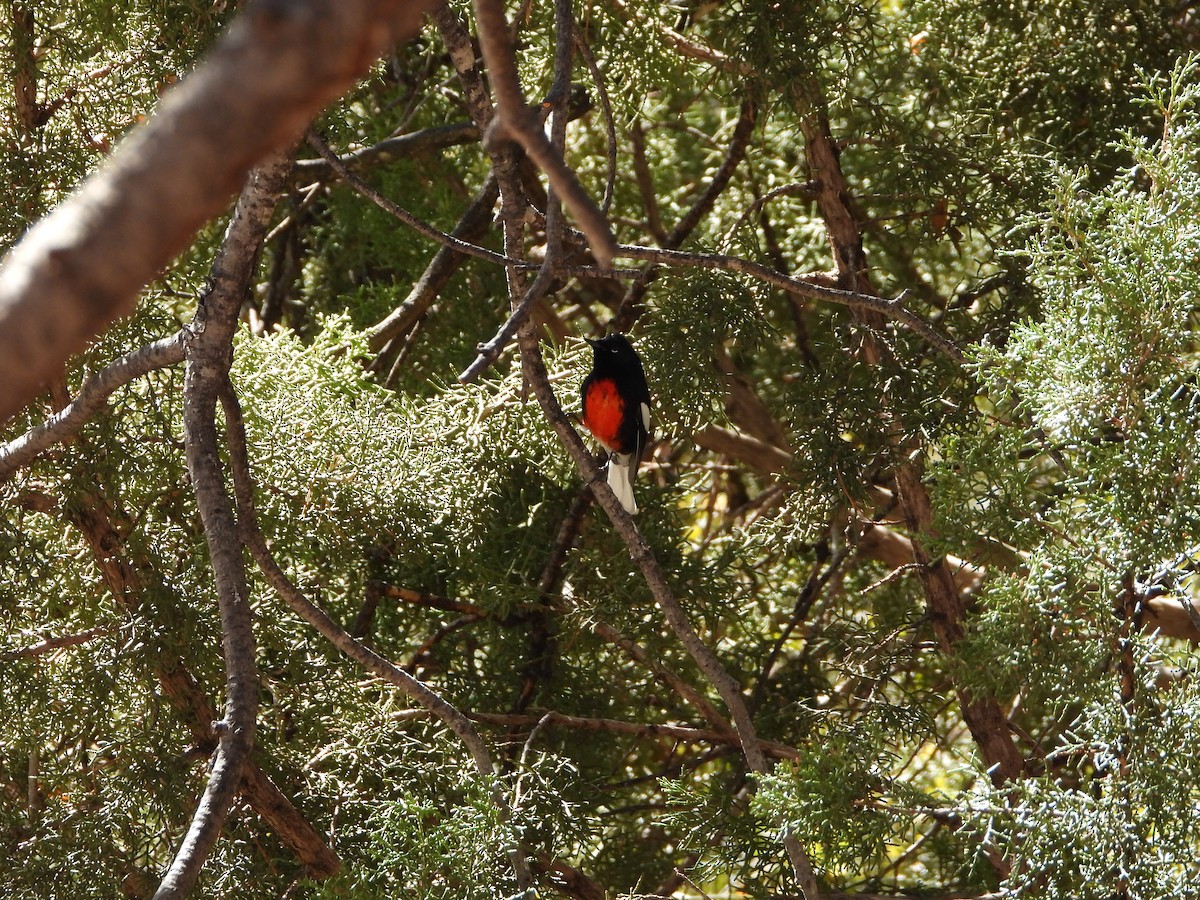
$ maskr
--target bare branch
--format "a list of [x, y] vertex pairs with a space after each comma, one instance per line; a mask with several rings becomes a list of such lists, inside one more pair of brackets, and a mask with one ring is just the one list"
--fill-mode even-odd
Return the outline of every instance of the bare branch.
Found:
[[685, 680], [665, 666], [634, 641], [607, 623], [596, 621], [591, 626], [594, 633], [617, 646], [631, 658], [647, 668], [657, 677], [666, 683], [705, 718], [713, 728], [723, 735], [736, 735], [734, 728], [704, 696]]
[[710, 182], [667, 237], [665, 247], [669, 249], [679, 248], [713, 207], [720, 196], [729, 185], [735, 172], [744, 158], [758, 118], [758, 106], [754, 99], [747, 97], [742, 102], [728, 148], [720, 166]]
[[0, 422], [22, 407], [66, 360], [113, 319], [131, 312], [138, 291], [184, 248], [195, 230], [224, 207], [255, 161], [295, 140], [314, 114], [346, 90], [393, 41], [416, 33], [431, 0], [262, 0], [251, 4], [213, 49], [205, 63], [166, 96], [158, 113], [134, 133], [74, 195], [32, 229], [6, 257], [0, 275]]
[[[741, 104], [737, 121], [722, 163], [709, 183], [680, 219], [670, 233], [661, 238], [661, 246], [667, 250], [676, 250], [685, 242], [730, 184], [733, 176], [744, 157], [757, 120], [758, 106], [752, 98], [746, 97]], [[636, 317], [637, 309], [649, 286], [657, 276], [655, 268], [648, 268], [630, 287], [622, 300], [615, 318], [618, 328], [624, 327]], [[647, 196], [647, 187], [652, 188], [648, 171], [639, 175], [639, 183], [643, 191], [643, 196]], [[648, 215], [651, 219], [651, 228], [656, 227], [650, 214], [655, 205], [652, 201], [646, 201]], [[635, 151], [641, 149], [641, 165], [645, 167], [644, 150], [635, 143]], [[659, 223], [657, 230], [662, 231]]]
[[212, 268], [211, 289], [201, 298], [190, 340], [186, 343], [187, 363], [184, 391], [184, 437], [188, 471], [195, 494], [216, 583], [226, 670], [226, 703], [217, 756], [205, 790], [180, 849], [155, 894], [156, 900], [186, 897], [216, 842], [243, 777], [245, 764], [254, 745], [258, 699], [258, 685], [249, 590], [237, 525], [222, 471], [215, 419], [216, 402], [232, 361], [232, 340], [279, 193], [285, 189], [291, 166], [290, 153], [275, 155], [252, 173], [235, 209]]
[[598, 65], [593, 52], [580, 30], [576, 28], [574, 37], [577, 45], [590, 73], [599, 98], [604, 119], [607, 138], [606, 149], [606, 161], [607, 165], [605, 191], [601, 206], [601, 213], [607, 216], [613, 200], [618, 160], [617, 138], [614, 114], [608, 94], [604, 77]]
[[465, 255], [505, 265], [519, 262], [441, 231], [405, 210], [397, 204], [381, 194], [347, 168], [320, 137], [314, 132], [310, 132], [307, 137], [308, 142], [322, 157], [336, 174], [349, 186], [388, 213], [426, 237]]
[[[398, 159], [410, 158], [418, 154], [460, 145], [478, 142], [480, 138], [479, 128], [472, 122], [454, 122], [411, 133], [390, 137], [377, 143], [340, 155], [337, 160], [349, 171], [385, 164]], [[295, 162], [294, 181], [301, 185], [340, 176], [323, 156], [319, 158], [302, 159]]]
[[[388, 343], [408, 334], [418, 321], [428, 310], [442, 289], [468, 257], [449, 245], [443, 245], [437, 252], [402, 304], [370, 330], [369, 343], [373, 350], [382, 351]], [[484, 235], [491, 222], [491, 216], [498, 194], [498, 186], [494, 176], [489, 176], [479, 194], [457, 224], [450, 236], [472, 244]]]
[[98, 637], [113, 633], [116, 629], [112, 626], [98, 626], [80, 633], [60, 636], [43, 640], [36, 644], [0, 654], [0, 661], [9, 661], [26, 658], [32, 658], [48, 654], [60, 649], [77, 646], [88, 643]]
[[616, 243], [604, 216], [545, 135], [536, 116], [525, 104], [516, 70], [515, 49], [501, 0], [475, 0], [474, 4], [481, 48], [490, 74], [495, 98], [497, 119], [492, 128], [500, 127], [500, 136], [511, 138], [519, 143], [530, 157], [546, 174], [552, 186], [574, 215], [602, 269], [611, 265]]
[[72, 402], [38, 426], [0, 447], [0, 481], [7, 479], [18, 469], [26, 465], [51, 446], [68, 440], [88, 421], [104, 408], [108, 397], [119, 388], [150, 372], [182, 362], [184, 354], [182, 331], [124, 355], [87, 379]]

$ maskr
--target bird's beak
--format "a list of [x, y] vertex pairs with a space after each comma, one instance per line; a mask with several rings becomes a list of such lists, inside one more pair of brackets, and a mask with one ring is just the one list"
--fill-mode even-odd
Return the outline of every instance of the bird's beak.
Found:
[[588, 338], [584, 337], [568, 336], [568, 340], [575, 343], [582, 342], [586, 343], [594, 347], [598, 341]]

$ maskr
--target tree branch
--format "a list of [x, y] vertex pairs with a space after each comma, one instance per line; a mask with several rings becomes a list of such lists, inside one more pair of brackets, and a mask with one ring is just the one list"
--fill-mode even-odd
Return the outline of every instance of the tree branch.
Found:
[[[860, 227], [849, 201], [850, 191], [844, 175], [819, 86], [815, 82], [795, 85], [793, 98], [800, 108], [800, 127], [805, 139], [805, 153], [840, 285], [868, 297], [872, 292]], [[942, 653], [951, 659], [965, 635], [965, 602], [944, 557], [930, 558], [921, 539], [932, 532], [933, 515], [929, 495], [921, 478], [920, 459], [923, 448], [895, 443], [893, 470], [898, 498], [911, 538], [911, 560], [917, 564], [927, 606]], [[1021, 776], [1026, 763], [1010, 737], [1007, 718], [994, 698], [979, 696], [960, 684], [956, 686], [964, 719], [995, 784]], [[877, 308], [865, 303], [854, 307], [867, 328], [862, 345], [867, 363], [877, 366], [887, 350], [875, 340], [872, 330], [893, 307], [899, 310], [903, 295]], [[961, 355], [927, 323], [918, 320], [924, 337], [961, 363]], [[884, 398], [883, 414], [888, 421], [895, 419]], [[905, 323], [918, 331], [914, 322]]]
[[[391, 137], [374, 144], [339, 155], [338, 160], [345, 169], [350, 171], [389, 163], [398, 159], [410, 158], [422, 153], [477, 142], [481, 139], [478, 127], [472, 122], [462, 121], [428, 128], [415, 132]], [[294, 170], [294, 182], [301, 185], [340, 177], [339, 172], [332, 167], [323, 154], [320, 158], [297, 159]]]
[[381, 194], [347, 168], [319, 135], [311, 131], [306, 138], [308, 142], [323, 158], [338, 177], [360, 194], [388, 213], [426, 237], [434, 241], [465, 255], [504, 265], [519, 262], [441, 231], [412, 214]]
[[[450, 245], [443, 245], [438, 250], [402, 304], [370, 330], [369, 341], [371, 348], [382, 353], [388, 344], [409, 333], [468, 257]], [[482, 237], [491, 223], [491, 215], [499, 194], [495, 176], [490, 174], [481, 191], [461, 218], [450, 236], [472, 244]]]
[[963, 355], [956, 345], [929, 323], [910, 311], [903, 304], [907, 297], [904, 293], [893, 299], [882, 298], [877, 295], [828, 287], [802, 277], [789, 276], [762, 264], [739, 257], [713, 253], [693, 253], [632, 245], [618, 244], [615, 253], [616, 258], [641, 259], [673, 267], [704, 268], [745, 274], [798, 295], [833, 303], [857, 310], [872, 311], [897, 322], [922, 337], [955, 362], [962, 364]]
[[249, 590], [237, 525], [222, 471], [215, 419], [216, 402], [232, 361], [232, 341], [241, 309], [254, 277], [258, 258], [279, 193], [285, 189], [291, 166], [290, 154], [277, 154], [252, 172], [235, 208], [223, 242], [212, 267], [211, 288], [201, 297], [186, 349], [187, 359], [184, 392], [184, 439], [188, 471], [195, 495], [216, 581], [226, 672], [226, 701], [218, 751], [208, 783], [179, 850], [155, 895], [156, 900], [184, 897], [191, 889], [207, 856], [212, 852], [240, 784], [254, 743], [258, 702], [258, 685]]
[[69, 357], [114, 319], [132, 311], [137, 292], [186, 246], [194, 231], [226, 205], [256, 160], [295, 141], [314, 114], [346, 90], [394, 40], [415, 34], [432, 0], [263, 0], [250, 4], [199, 67], [164, 98], [158, 113], [134, 133], [71, 198], [31, 229], [0, 266], [0, 422], [25, 405]]
[[[306, 621], [341, 652], [370, 672], [395, 686], [434, 715], [455, 733], [467, 748], [480, 775], [487, 781], [501, 823], [509, 821], [510, 812], [508, 801], [495, 779], [496, 769], [488, 749], [469, 719], [460, 711], [424, 683], [396, 666], [353, 638], [323, 610], [308, 600], [282, 570], [267, 546], [259, 525], [254, 500], [244, 423], [240, 407], [231, 385], [227, 382], [221, 393], [228, 439], [231, 469], [237, 500], [242, 540], [269, 584], [294, 612]], [[508, 849], [518, 888], [523, 891], [532, 887], [532, 876], [521, 848], [512, 845]]]
[[[147, 559], [137, 556], [130, 557], [125, 549], [126, 537], [134, 527], [98, 489], [85, 493], [77, 503], [64, 504], [63, 514], [81, 533], [91, 548], [101, 574], [119, 609], [129, 616], [137, 616], [148, 585], [159, 586], [156, 570]], [[242, 790], [251, 807], [295, 854], [308, 876], [315, 879], [329, 878], [340, 870], [341, 861], [317, 831], [256, 763], [250, 762], [246, 767]], [[213, 724], [217, 716], [204, 690], [178, 656], [163, 647], [154, 654], [153, 667], [163, 694], [174, 709], [179, 712], [196, 748], [208, 757], [218, 745], [218, 734]]]
[[[737, 733], [665, 723], [649, 723], [631, 722], [601, 717], [581, 717], [554, 711], [535, 711], [531, 712], [508, 713], [464, 712], [471, 721], [506, 728], [533, 726], [552, 726], [633, 736], [664, 736], [695, 743], [709, 743], [741, 747]], [[779, 742], [759, 740], [763, 752], [780, 759], [797, 759], [801, 756], [797, 750]], [[394, 716], [406, 720], [429, 714], [427, 709], [398, 711]]]
[[86, 380], [77, 395], [68, 405], [41, 424], [0, 447], [0, 483], [10, 477], [15, 471], [31, 462], [49, 447], [67, 440], [100, 411], [105, 408], [108, 397], [119, 388], [148, 373], [184, 361], [184, 331], [168, 337], [122, 356]]
[[35, 644], [18, 649], [0, 653], [0, 661], [12, 661], [18, 659], [32, 658], [48, 654], [60, 649], [77, 646], [88, 643], [96, 638], [111, 634], [116, 630], [113, 626], [98, 626], [80, 633], [47, 638]]
[[[680, 219], [670, 233], [662, 236], [661, 245], [665, 250], [677, 250], [688, 238], [730, 184], [733, 176], [744, 157], [757, 120], [758, 106], [754, 100], [748, 97], [742, 100], [737, 121], [722, 163], [709, 183]], [[622, 327], [635, 317], [637, 307], [656, 275], [655, 269], [650, 267], [631, 286], [622, 300], [616, 318], [618, 327]], [[638, 173], [644, 199], [652, 185], [648, 171]], [[645, 168], [644, 147], [638, 146], [642, 137], [636, 131], [635, 151], [641, 150], [641, 166]], [[652, 229], [656, 229], [650, 211], [656, 211], [654, 201], [645, 201]], [[660, 222], [656, 230], [661, 231], [662, 227]]]
[[[754, 725], [740, 687], [695, 631], [648, 544], [601, 475], [585, 445], [561, 408], [554, 393], [532, 328], [527, 324], [518, 332], [523, 374], [538, 400], [546, 418], [574, 460], [585, 482], [590, 485], [598, 503], [605, 511], [639, 569], [672, 630], [721, 697], [731, 715], [749, 768], [757, 774], [769, 774], [771, 769], [761, 749]], [[810, 900], [818, 900], [820, 894], [811, 862], [795, 837], [787, 832], [783, 842], [802, 892]]]
[[604, 216], [542, 130], [537, 117], [526, 105], [517, 75], [515, 49], [501, 0], [475, 0], [474, 5], [481, 49], [490, 74], [496, 106], [496, 119], [490, 128], [498, 130], [497, 136], [510, 138], [518, 142], [529, 156], [545, 173], [554, 189], [574, 215], [602, 269], [611, 265], [616, 243]]

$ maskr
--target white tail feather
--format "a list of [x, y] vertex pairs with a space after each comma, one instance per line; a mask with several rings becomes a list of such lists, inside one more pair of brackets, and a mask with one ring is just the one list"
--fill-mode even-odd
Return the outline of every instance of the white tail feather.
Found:
[[614, 454], [608, 464], [608, 474], [607, 481], [621, 504], [629, 514], [635, 515], [639, 512], [633, 493], [632, 476], [629, 464], [620, 462]]

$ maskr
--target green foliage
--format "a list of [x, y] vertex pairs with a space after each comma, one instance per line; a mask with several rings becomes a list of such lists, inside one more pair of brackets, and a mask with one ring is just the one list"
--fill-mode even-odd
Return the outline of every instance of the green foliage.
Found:
[[[1191, 896], [1196, 876], [1195, 663], [1180, 645], [1140, 630], [1150, 599], [1192, 599], [1200, 524], [1196, 298], [1200, 293], [1200, 72], [1181, 58], [1192, 13], [1155, 2], [629, 2], [576, 5], [575, 14], [613, 107], [618, 165], [609, 215], [621, 241], [661, 243], [725, 166], [744, 99], [756, 100], [757, 123], [731, 180], [686, 238], [687, 251], [731, 253], [820, 281], [830, 267], [829, 235], [803, 133], [827, 116], [873, 285], [958, 340], [972, 361], [964, 371], [907, 331], [715, 269], [658, 269], [638, 305], [627, 302], [628, 280], [566, 275], [535, 311], [555, 392], [572, 422], [591, 351], [558, 337], [602, 332], [627, 313], [653, 389], [656, 443], [638, 478], [639, 527], [695, 628], [742, 690], [777, 768], [756, 778], [718, 721], [725, 703], [668, 627], [626, 546], [601, 510], [576, 508], [581, 479], [508, 352], [473, 386], [455, 379], [511, 311], [504, 269], [474, 260], [458, 269], [411, 330], [381, 352], [373, 329], [406, 299], [437, 249], [341, 184], [299, 185], [283, 202], [234, 351], [233, 384], [244, 409], [256, 503], [267, 543], [289, 577], [336, 620], [476, 719], [499, 773], [484, 780], [455, 736], [327, 645], [251, 572], [262, 704], [255, 759], [340, 855], [344, 871], [324, 884], [307, 880], [294, 851], [245, 804], [237, 805], [197, 890], [208, 897], [507, 897], [516, 890], [507, 850], [520, 842], [546, 895], [584, 875], [609, 895], [774, 896], [797, 893], [779, 836], [796, 835], [829, 891], [1090, 898]], [[182, 455], [180, 366], [125, 385], [82, 430], [0, 486], [0, 879], [6, 897], [147, 896], [174, 852], [207, 776], [208, 748], [194, 748], [197, 714], [170, 689], [181, 670], [217, 711], [224, 677], [213, 575]], [[223, 3], [37, 5], [31, 32], [6, 9], [0, 52], [14, 87], [35, 38], [37, 122], [5, 98], [0, 161], [0, 247], [68, 193], [204, 49], [230, 14]], [[449, 57], [432, 30], [383, 61], [316, 126], [342, 152], [469, 118]], [[94, 341], [53, 393], [2, 426], [5, 441], [44, 421], [90, 372], [186, 323], [224, 229], [213, 222], [161, 277], [133, 317]], [[363, 166], [375, 189], [449, 232], [488, 175], [488, 149], [475, 142]], [[866, 522], [904, 542], [894, 469], [923, 460], [935, 527], [913, 537], [961, 579], [965, 634], [948, 649], [918, 571], [867, 547]], [[998, 702], [1012, 723], [1029, 777], [994, 787], [962, 714], [963, 698]], [[598, 107], [569, 126], [566, 157], [594, 197], [604, 195], [609, 141], [594, 74], [578, 58], [573, 73]], [[540, 99], [553, 80], [554, 5], [530, 4], [514, 17], [526, 96]], [[690, 440], [712, 425], [738, 432], [769, 455], [702, 453]], [[532, 211], [524, 225], [531, 259], [545, 242]], [[272, 328], [257, 328], [268, 296], [282, 298]], [[516, 807], [506, 822], [492, 800], [497, 789]]]
[[1133, 163], [1100, 191], [1088, 190], [1085, 175], [1063, 175], [1046, 211], [1027, 221], [1026, 262], [1043, 301], [1041, 315], [1015, 327], [1005, 346], [982, 349], [980, 375], [990, 394], [975, 433], [950, 444], [946, 462], [957, 474], [944, 522], [1005, 548], [1010, 561], [984, 591], [971, 650], [975, 682], [1002, 695], [1021, 692], [1029, 712], [1051, 717], [1054, 745], [1043, 776], [986, 795], [968, 805], [976, 827], [990, 832], [1015, 861], [1006, 888], [1050, 897], [1187, 896], [1195, 874], [1178, 841], [1193, 813], [1190, 760], [1174, 752], [1194, 723], [1190, 687], [1159, 688], [1152, 667], [1169, 664], [1166, 648], [1140, 638], [1124, 656], [1124, 599], [1129, 579], [1180, 588], [1192, 565], [1196, 534], [1195, 447], [1200, 428], [1193, 399], [1196, 218], [1200, 171], [1194, 147], [1196, 68], [1191, 61], [1150, 84], [1162, 131], [1154, 142], [1128, 135], [1118, 145]]
[[[1197, 701], [1193, 686], [1157, 693], [1154, 706], [1132, 718], [1112, 703], [1089, 704], [1066, 732], [1051, 761], [1054, 773], [1024, 781], [1012, 791], [983, 791], [968, 805], [970, 826], [991, 833], [997, 850], [1010, 852], [1014, 867], [1005, 887], [1014, 893], [1031, 891], [1048, 898], [1107, 898], [1116, 890], [1127, 890], [1131, 896], [1172, 898], [1191, 896], [1197, 875], [1189, 834], [1196, 825], [1196, 762], [1191, 754], [1177, 752], [1195, 738]], [[1150, 688], [1149, 673], [1144, 672], [1140, 689]]]

